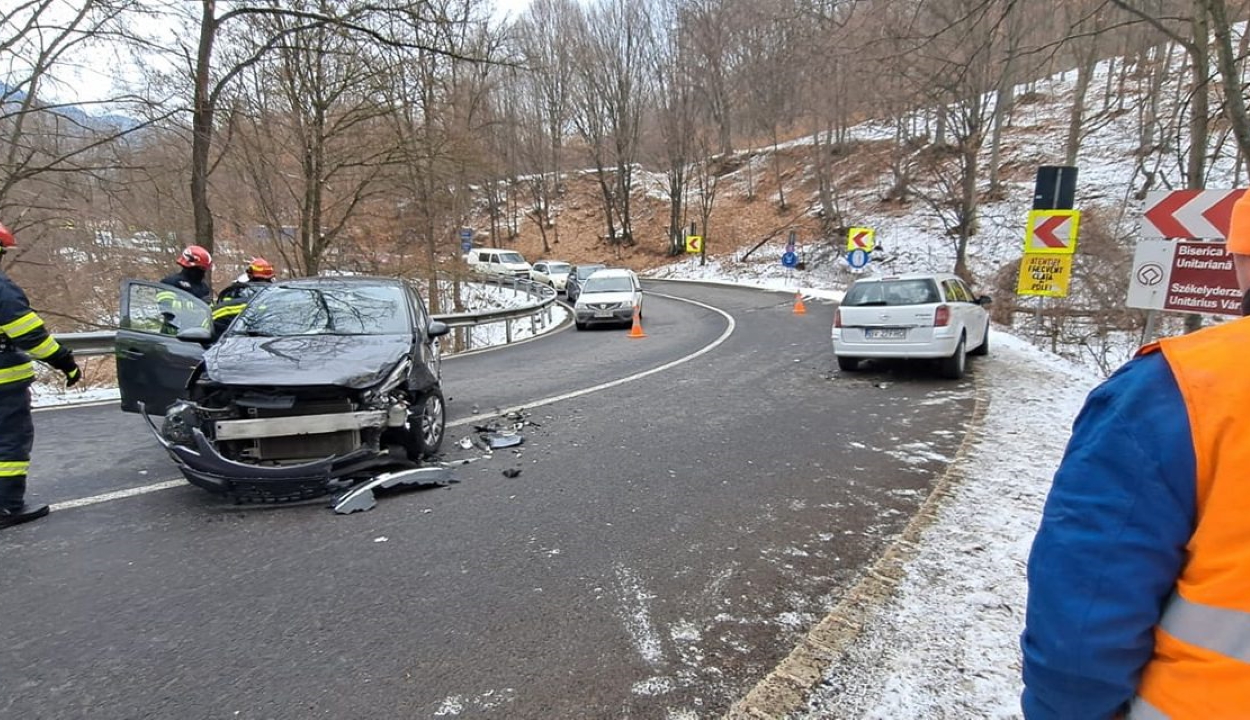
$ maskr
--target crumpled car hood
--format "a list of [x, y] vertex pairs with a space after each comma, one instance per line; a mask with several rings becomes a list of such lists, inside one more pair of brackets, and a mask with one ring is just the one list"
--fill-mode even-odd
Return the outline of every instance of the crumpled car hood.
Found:
[[405, 335], [352, 336], [310, 335], [283, 337], [254, 337], [236, 335], [223, 337], [203, 356], [208, 377], [219, 383], [235, 386], [339, 386], [359, 390], [368, 388], [382, 381], [400, 359], [407, 355], [412, 346], [412, 337]]

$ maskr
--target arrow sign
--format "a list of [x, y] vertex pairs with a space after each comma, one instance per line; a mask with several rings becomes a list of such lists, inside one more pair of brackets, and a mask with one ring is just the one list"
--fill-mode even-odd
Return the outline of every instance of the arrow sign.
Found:
[[1080, 212], [1076, 210], [1034, 210], [1029, 213], [1024, 250], [1026, 254], [1071, 254], [1075, 252], [1077, 241]]
[[1231, 219], [1232, 207], [1245, 191], [1245, 189], [1231, 190], [1179, 190], [1148, 193], [1140, 225], [1142, 238], [1223, 239], [1227, 234]]
[[847, 251], [859, 249], [870, 252], [875, 248], [875, 232], [872, 228], [858, 227], [851, 227], [848, 232]]

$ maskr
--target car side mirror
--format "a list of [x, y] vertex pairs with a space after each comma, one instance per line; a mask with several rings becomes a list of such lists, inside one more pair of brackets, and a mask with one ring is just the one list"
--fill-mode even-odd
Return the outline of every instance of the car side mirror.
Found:
[[211, 343], [212, 339], [212, 333], [207, 329], [199, 327], [189, 328], [179, 331], [175, 336], [178, 340], [186, 342], [195, 342], [204, 345]]
[[430, 322], [427, 328], [427, 335], [431, 338], [436, 338], [445, 335], [450, 331], [450, 327], [445, 322], [435, 320]]
[[991, 305], [993, 301], [991, 297], [987, 295], [984, 295], [977, 298], [976, 304], [983, 306], [987, 306]]

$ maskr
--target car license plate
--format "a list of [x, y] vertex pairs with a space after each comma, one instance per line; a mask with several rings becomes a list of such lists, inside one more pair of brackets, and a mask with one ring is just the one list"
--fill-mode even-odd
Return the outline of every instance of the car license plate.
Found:
[[593, 314], [597, 318], [609, 318], [613, 316], [612, 311], [608, 310], [598, 310]]
[[865, 337], [869, 339], [902, 339], [906, 337], [906, 330], [903, 328], [880, 328], [876, 329], [865, 329]]

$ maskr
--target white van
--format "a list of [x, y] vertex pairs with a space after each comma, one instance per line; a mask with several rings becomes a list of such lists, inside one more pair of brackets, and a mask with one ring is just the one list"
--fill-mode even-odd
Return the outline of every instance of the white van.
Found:
[[511, 276], [530, 279], [531, 266], [520, 253], [512, 250], [485, 248], [487, 249], [474, 248], [464, 257], [472, 270], [485, 274]]

